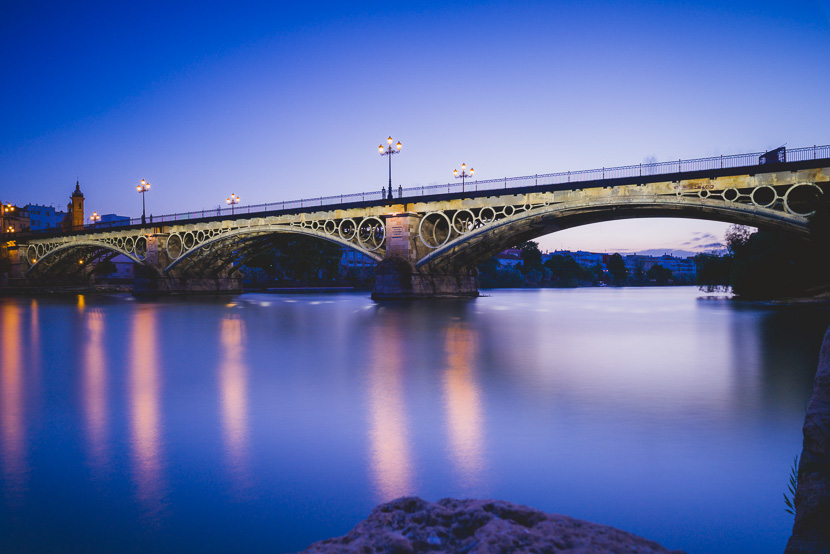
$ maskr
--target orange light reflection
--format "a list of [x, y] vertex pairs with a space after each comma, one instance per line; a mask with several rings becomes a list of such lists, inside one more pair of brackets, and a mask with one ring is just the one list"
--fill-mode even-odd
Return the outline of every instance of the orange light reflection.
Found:
[[248, 447], [247, 387], [247, 368], [244, 362], [244, 339], [245, 335], [244, 322], [238, 319], [226, 318], [221, 320], [220, 334], [223, 357], [220, 369], [220, 390], [222, 409], [223, 436], [226, 454], [230, 468], [242, 487], [247, 485], [246, 462]]
[[27, 469], [25, 458], [25, 435], [23, 395], [23, 378], [21, 334], [21, 315], [19, 306], [11, 304], [0, 304], [1, 314], [1, 326], [2, 354], [0, 358], [0, 441], [2, 441], [2, 456], [4, 480], [17, 489], [22, 486]]
[[161, 434], [157, 342], [156, 331], [157, 327], [156, 314], [152, 306], [135, 311], [131, 333], [129, 391], [131, 414], [131, 424], [133, 467], [136, 479], [138, 499], [151, 516], [160, 511], [164, 487], [162, 482], [161, 451]]
[[370, 443], [372, 452], [371, 467], [378, 500], [384, 502], [413, 492], [411, 457], [408, 434], [408, 425], [404, 402], [402, 338], [398, 327], [387, 321], [383, 325], [373, 329], [371, 367], [369, 374]]
[[475, 487], [481, 483], [484, 467], [482, 411], [479, 391], [474, 374], [476, 346], [476, 335], [460, 322], [447, 329], [445, 344], [448, 365], [444, 377], [445, 404], [447, 418], [450, 456], [453, 465], [460, 478], [462, 487]]
[[99, 470], [107, 466], [106, 452], [108, 417], [107, 394], [107, 373], [104, 343], [104, 323], [103, 314], [98, 311], [91, 311], [86, 319], [87, 332], [84, 353], [83, 382], [83, 404], [86, 423], [86, 430], [89, 453], [94, 467]]

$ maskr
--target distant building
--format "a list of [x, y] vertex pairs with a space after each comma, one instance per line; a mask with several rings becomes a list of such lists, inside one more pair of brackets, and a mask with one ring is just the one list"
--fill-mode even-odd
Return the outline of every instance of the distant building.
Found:
[[34, 231], [61, 227], [63, 221], [67, 214], [62, 211], [58, 211], [52, 206], [34, 205], [30, 204], [25, 207], [28, 210], [30, 219], [30, 228]]
[[104, 214], [100, 216], [100, 220], [94, 224], [97, 226], [104, 227], [115, 227], [130, 224], [130, 217], [113, 214]]
[[362, 269], [365, 268], [373, 268], [377, 263], [375, 260], [357, 251], [350, 248], [344, 248], [340, 263], [341, 267], [348, 268]]
[[510, 248], [496, 255], [496, 259], [501, 267], [514, 267], [522, 263], [521, 252], [518, 248]]
[[10, 203], [2, 203], [0, 214], [0, 234], [12, 234], [30, 230], [29, 211], [24, 207], [16, 206]]
[[667, 254], [659, 257], [635, 254], [624, 256], [625, 266], [631, 276], [640, 271], [644, 274], [650, 270], [655, 265], [659, 265], [666, 269], [670, 270], [675, 277], [681, 277], [693, 280], [696, 276], [696, 265], [692, 258], [681, 258], [672, 256]]

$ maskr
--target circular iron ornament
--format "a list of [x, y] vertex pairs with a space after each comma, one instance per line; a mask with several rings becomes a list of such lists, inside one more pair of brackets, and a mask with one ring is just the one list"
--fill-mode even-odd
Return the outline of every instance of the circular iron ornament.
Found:
[[192, 232], [187, 231], [182, 239], [182, 245], [185, 250], [191, 250], [196, 243], [196, 240]]
[[383, 244], [385, 240], [385, 228], [383, 222], [378, 218], [374, 217], [370, 217], [362, 220], [357, 228], [357, 238], [360, 245], [370, 251], [378, 250]]
[[115, 241], [115, 246], [119, 249], [124, 250], [124, 248], [125, 242], [124, 237], [118, 237]]
[[38, 259], [42, 258], [45, 252], [45, 245], [41, 243], [42, 244], [37, 244], [35, 248], [35, 254], [37, 258]]
[[704, 199], [708, 198], [710, 194], [708, 190], [704, 189], [702, 191], [701, 189], [698, 193], [699, 198]]
[[196, 241], [200, 243], [205, 241], [206, 239], [206, 235], [205, 231], [201, 230], [200, 230], [196, 232]]
[[337, 231], [337, 226], [334, 220], [326, 220], [323, 225], [323, 229], [327, 234], [332, 235]]
[[[165, 250], [169, 258], [174, 260], [181, 256], [184, 250], [182, 242], [182, 238], [176, 233], [168, 235], [165, 246]], [[170, 250], [172, 245], [172, 251]]]
[[135, 241], [132, 237], [127, 237], [124, 242], [124, 248], [128, 253], [132, 253], [134, 251]]
[[460, 234], [464, 234], [474, 229], [475, 219], [476, 219], [473, 213], [469, 210], [463, 209], [464, 210], [459, 210], [453, 215], [452, 222], [453, 229]]
[[146, 258], [147, 250], [147, 237], [141, 236], [136, 239], [135, 244], [135, 254], [139, 259], [143, 260]]
[[726, 201], [730, 202], [734, 202], [739, 198], [740, 194], [738, 190], [734, 186], [726, 189], [722, 192], [722, 196]]
[[494, 209], [490, 207], [483, 207], [479, 212], [478, 218], [481, 223], [486, 225], [494, 221], [496, 217], [496, 213]]
[[784, 195], [784, 206], [786, 211], [791, 214], [806, 217], [813, 215], [815, 212], [815, 207], [823, 194], [823, 190], [817, 185], [813, 183], [797, 183], [790, 187]]
[[[418, 230], [418, 234], [422, 243], [429, 248], [437, 248], [447, 243], [451, 234], [452, 225], [450, 219], [442, 212], [430, 212], [420, 220]], [[431, 226], [428, 230], [428, 236], [424, 237], [424, 223], [429, 223]], [[443, 235], [443, 239], [440, 239], [441, 235]]]
[[341, 220], [338, 226], [338, 233], [341, 239], [348, 241], [354, 240], [357, 232], [357, 227], [354, 221], [350, 217], [345, 219]]
[[515, 209], [512, 205], [508, 205], [503, 208], [503, 212], [505, 216], [509, 217], [515, 214]]
[[310, 223], [312, 224], [310, 226], [312, 230], [318, 230], [320, 225], [318, 221], [316, 220]]
[[[750, 197], [753, 203], [756, 207], [769, 208], [778, 200], [778, 196], [774, 188], [768, 185], [763, 185], [755, 188], [752, 192]], [[767, 202], [764, 197], [770, 198]]]

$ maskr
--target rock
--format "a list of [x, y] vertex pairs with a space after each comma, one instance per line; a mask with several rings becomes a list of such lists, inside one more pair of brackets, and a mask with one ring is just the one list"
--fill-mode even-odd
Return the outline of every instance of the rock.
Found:
[[369, 516], [346, 535], [314, 543], [304, 552], [309, 553], [373, 553], [444, 552], [459, 553], [520, 552], [549, 552], [642, 554], [671, 552], [656, 543], [614, 528], [564, 516], [548, 514], [528, 507], [497, 500], [469, 500], [443, 499], [433, 503], [414, 497], [403, 497], [375, 508]]
[[823, 341], [811, 399], [806, 412], [803, 428], [803, 448], [798, 467], [798, 483], [795, 498], [795, 518], [792, 535], [785, 550], [785, 554], [806, 553], [830, 553], [830, 328]]

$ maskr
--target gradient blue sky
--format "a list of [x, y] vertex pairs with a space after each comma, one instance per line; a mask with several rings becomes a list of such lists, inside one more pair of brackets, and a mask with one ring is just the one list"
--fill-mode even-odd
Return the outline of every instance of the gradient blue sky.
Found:
[[[377, 145], [390, 134], [405, 145], [393, 162], [393, 183], [411, 186], [448, 182], [453, 169], [465, 161], [481, 179], [764, 150], [786, 143], [792, 147], [830, 143], [830, 0], [779, 2], [516, 2], [348, 3], [59, 3], [6, 0], [0, 8], [0, 69], [5, 79], [0, 92], [0, 199], [18, 204], [37, 203], [64, 207], [78, 177], [90, 211], [140, 216], [141, 202], [134, 186], [144, 177], [154, 186], [147, 197], [148, 214], [216, 207], [233, 191], [247, 204], [378, 189], [387, 182], [386, 161], [378, 156]], [[689, 220], [631, 220], [583, 227], [542, 238], [542, 247], [618, 251], [677, 247], [708, 234], [721, 238], [725, 224]]]

